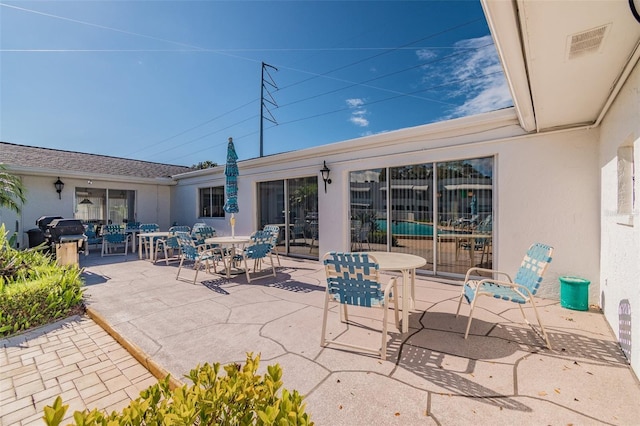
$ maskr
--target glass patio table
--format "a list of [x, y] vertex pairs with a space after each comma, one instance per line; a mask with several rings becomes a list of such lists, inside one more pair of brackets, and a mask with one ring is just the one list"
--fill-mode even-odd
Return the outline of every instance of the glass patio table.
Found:
[[405, 253], [391, 252], [377, 252], [367, 252], [367, 254], [374, 256], [378, 263], [380, 270], [387, 271], [400, 271], [402, 275], [402, 333], [408, 332], [408, 316], [409, 310], [415, 308], [415, 270], [427, 263], [426, 259], [419, 256]]

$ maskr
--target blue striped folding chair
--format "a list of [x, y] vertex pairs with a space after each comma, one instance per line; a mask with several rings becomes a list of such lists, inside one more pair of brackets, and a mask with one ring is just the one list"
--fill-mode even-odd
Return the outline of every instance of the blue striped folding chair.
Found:
[[170, 233], [171, 232], [185, 232], [189, 233], [191, 232], [191, 228], [189, 226], [185, 225], [176, 225], [169, 228]]
[[[270, 259], [272, 272], [272, 276], [275, 277], [276, 273], [272, 255], [273, 245], [273, 237], [271, 232], [263, 231], [256, 231], [251, 236], [251, 241], [247, 247], [245, 247], [242, 253], [242, 258], [244, 262], [247, 281], [249, 284], [251, 281], [251, 273], [256, 273], [261, 271], [262, 260], [267, 257]], [[248, 265], [247, 260], [253, 260], [253, 272], [250, 272]], [[267, 275], [259, 277], [254, 277], [254, 279], [266, 277]]]
[[[161, 238], [157, 239], [155, 252], [154, 259], [154, 264], [159, 260], [158, 253], [163, 253], [165, 262], [168, 266], [170, 260], [171, 261], [180, 260], [180, 245], [176, 236], [174, 232], [181, 232], [169, 230], [169, 235], [165, 238]], [[168, 254], [171, 253], [171, 256]]]
[[[547, 347], [551, 350], [551, 345], [540, 318], [535, 302], [534, 296], [537, 292], [546, 270], [552, 259], [553, 248], [545, 244], [537, 243], [530, 246], [516, 274], [515, 279], [511, 279], [510, 275], [504, 272], [481, 268], [471, 268], [467, 272], [459, 301], [456, 318], [459, 314], [463, 299], [467, 301], [471, 308], [465, 333], [465, 340], [468, 336], [473, 315], [479, 296], [491, 296], [497, 299], [517, 303], [525, 321], [546, 343]], [[540, 333], [529, 323], [521, 306], [530, 302], [532, 306], [540, 328]], [[491, 274], [492, 278], [478, 280], [469, 278], [473, 275], [477, 276], [479, 272]]]
[[[128, 251], [129, 236], [121, 225], [115, 225], [111, 224], [102, 226], [102, 249], [101, 256], [116, 254], [122, 254], [126, 256]], [[112, 253], [112, 250], [116, 249], [120, 245], [124, 245], [124, 253]]]
[[188, 233], [182, 232], [176, 232], [175, 236], [180, 247], [180, 262], [176, 278], [177, 281], [178, 279], [185, 260], [194, 262], [195, 275], [193, 282], [195, 284], [200, 267], [204, 263], [207, 272], [210, 272], [210, 261], [214, 262], [213, 263], [214, 272], [217, 272], [216, 266], [216, 262], [220, 260], [224, 261], [224, 257], [223, 257], [211, 250], [199, 250], [194, 241]]
[[102, 245], [103, 238], [97, 234], [95, 225], [91, 223], [87, 223], [84, 235], [87, 237], [86, 242], [87, 248], [86, 246], [85, 254], [88, 255], [89, 253], [89, 245]]
[[277, 248], [278, 247], [280, 231], [280, 227], [277, 225], [265, 225], [263, 229], [263, 231], [271, 233], [272, 237], [272, 253], [276, 253], [276, 258], [279, 266], [281, 266], [279, 255]]
[[[322, 326], [321, 346], [335, 345], [372, 353], [379, 355], [382, 360], [386, 360], [387, 346], [387, 322], [390, 299], [393, 299], [396, 327], [399, 328], [399, 319], [397, 293], [397, 278], [393, 277], [383, 290], [380, 280], [379, 266], [375, 256], [365, 253], [348, 253], [330, 252], [324, 256], [323, 261], [325, 268], [327, 283]], [[381, 308], [383, 312], [383, 319], [381, 343], [379, 348], [364, 347], [335, 339], [328, 341], [326, 337], [327, 319], [330, 302], [341, 304], [340, 317], [342, 322], [348, 323], [347, 305], [371, 308]]]
[[[143, 248], [146, 252], [148, 257], [151, 256], [155, 248], [156, 242], [158, 238], [153, 238], [145, 239], [143, 243]], [[145, 223], [139, 225], [139, 232], [142, 233], [156, 232], [160, 229], [158, 224], [152, 223]]]

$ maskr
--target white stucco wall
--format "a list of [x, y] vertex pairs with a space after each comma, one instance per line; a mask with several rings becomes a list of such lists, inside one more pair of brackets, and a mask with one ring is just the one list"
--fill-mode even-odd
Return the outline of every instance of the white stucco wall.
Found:
[[[601, 206], [602, 223], [601, 236], [601, 304], [606, 317], [616, 336], [621, 337], [621, 329], [625, 329], [625, 313], [620, 312], [624, 304], [630, 307], [631, 337], [630, 361], [635, 372], [640, 372], [640, 323], [638, 319], [640, 315], [640, 219], [639, 215], [640, 195], [639, 184], [637, 179], [640, 162], [640, 68], [637, 64], [635, 68], [606, 115], [600, 128], [600, 160], [599, 166], [602, 187]], [[635, 204], [631, 217], [618, 215], [617, 209], [618, 195], [618, 173], [617, 152], [619, 147], [630, 144], [634, 146], [635, 182]]]
[[[82, 178], [60, 175], [60, 179], [65, 183], [60, 200], [53, 185], [58, 176], [38, 175], [32, 174], [22, 171], [10, 171], [21, 178], [27, 190], [26, 201], [19, 216], [5, 209], [0, 214], [0, 220], [7, 223], [7, 229], [13, 231], [15, 227], [15, 221], [18, 220], [19, 226], [18, 234], [21, 247], [28, 247], [28, 236], [25, 231], [36, 227], [35, 223], [38, 218], [44, 215], [57, 215], [67, 218], [74, 218], [74, 196], [76, 187], [88, 187], [87, 178]], [[136, 205], [137, 219], [141, 222], [158, 223], [162, 229], [167, 229], [171, 223], [170, 185], [166, 184], [148, 184], [122, 181], [102, 180], [93, 178], [91, 187], [105, 189], [136, 190]]]
[[[591, 280], [591, 302], [596, 303], [599, 290], [599, 188], [597, 130], [586, 130], [526, 136], [517, 123], [513, 110], [503, 110], [483, 115], [397, 131], [310, 149], [240, 162], [238, 183], [240, 211], [237, 215], [236, 234], [249, 234], [257, 228], [256, 201], [256, 182], [310, 176], [318, 176], [320, 252], [349, 249], [349, 171], [439, 161], [446, 161], [495, 155], [495, 228], [494, 267], [514, 273], [528, 247], [532, 242], [543, 242], [556, 247], [554, 259], [541, 289], [541, 295], [557, 299], [560, 295], [558, 277], [562, 275], [578, 275]], [[214, 170], [193, 177], [183, 176], [173, 190], [175, 217], [188, 224], [197, 220], [197, 187], [224, 185], [223, 167]], [[325, 195], [319, 171], [325, 161], [330, 166], [332, 183]], [[228, 220], [211, 219], [218, 232], [229, 234]]]

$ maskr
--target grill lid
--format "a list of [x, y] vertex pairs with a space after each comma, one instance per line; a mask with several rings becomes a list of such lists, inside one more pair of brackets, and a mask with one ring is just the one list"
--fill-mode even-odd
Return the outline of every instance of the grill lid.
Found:
[[35, 223], [42, 231], [46, 231], [49, 224], [54, 220], [59, 219], [64, 219], [60, 216], [41, 216], [41, 217], [37, 219]]
[[48, 226], [50, 237], [53, 241], [58, 241], [61, 236], [78, 236], [78, 238], [83, 238], [84, 231], [84, 227], [81, 221], [77, 219], [64, 219], [61, 218], [52, 220]]

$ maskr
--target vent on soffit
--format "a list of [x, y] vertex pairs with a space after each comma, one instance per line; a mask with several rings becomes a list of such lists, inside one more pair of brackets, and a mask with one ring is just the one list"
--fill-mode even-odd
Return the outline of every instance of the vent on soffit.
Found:
[[605, 38], [609, 31], [611, 24], [607, 24], [592, 29], [571, 35], [567, 38], [567, 59], [573, 59], [591, 53], [595, 53], [599, 51], [603, 45]]

